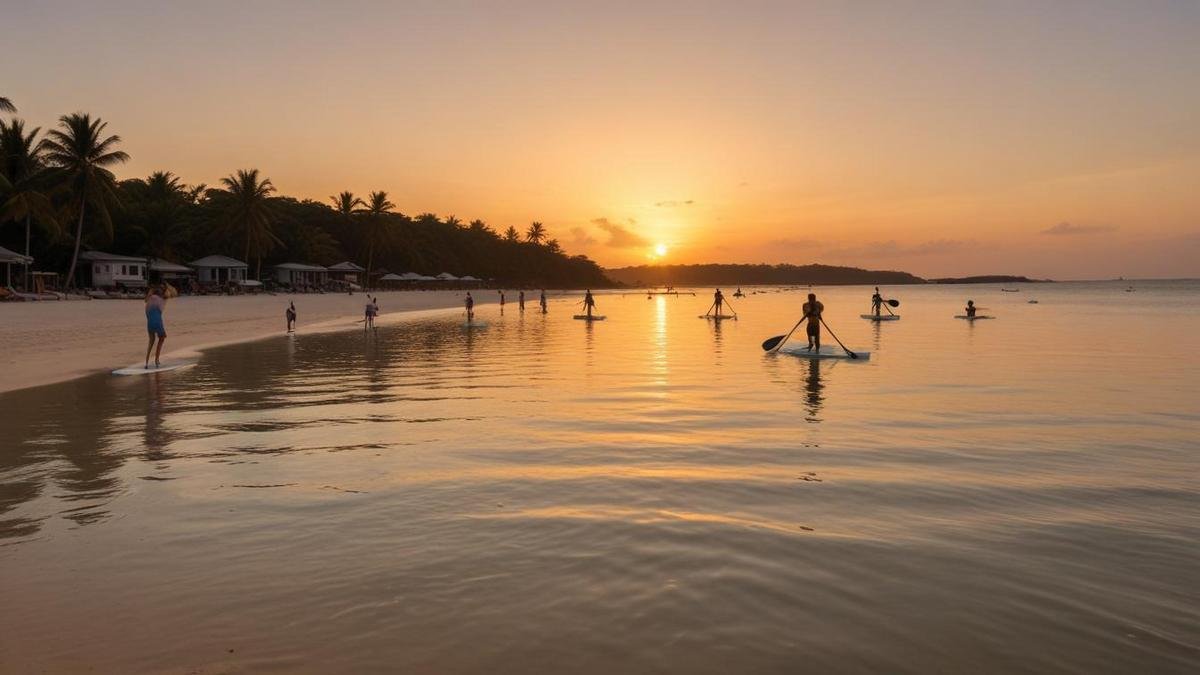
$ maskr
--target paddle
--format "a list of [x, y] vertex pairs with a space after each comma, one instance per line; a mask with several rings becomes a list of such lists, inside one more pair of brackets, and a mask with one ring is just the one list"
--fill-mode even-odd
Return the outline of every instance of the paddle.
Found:
[[900, 302], [894, 299], [890, 299], [885, 302], [892, 307], [898, 307], [900, 306]]
[[737, 312], [732, 306], [727, 299], [723, 299], [725, 306], [729, 308], [732, 313], [736, 321], [737, 319]]
[[845, 347], [845, 346], [837, 337], [824, 321], [822, 317], [820, 320], [821, 323], [835, 340], [838, 343], [851, 359], [857, 359], [859, 355]]
[[703, 316], [707, 317], [711, 311], [712, 311], [716, 304], [715, 300], [711, 306], [710, 304], [710, 307], [706, 309], [706, 311]]
[[763, 351], [771, 351], [779, 348], [809, 316], [805, 315], [786, 335], [775, 336], [766, 340], [762, 344]]

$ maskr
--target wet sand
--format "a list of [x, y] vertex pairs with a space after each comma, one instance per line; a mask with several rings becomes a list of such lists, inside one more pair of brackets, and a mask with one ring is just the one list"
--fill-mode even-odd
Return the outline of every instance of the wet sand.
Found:
[[[147, 341], [143, 301], [139, 300], [94, 300], [83, 301], [4, 303], [0, 309], [0, 392], [54, 383], [143, 362]], [[363, 317], [365, 294], [282, 294], [268, 295], [179, 297], [169, 301], [164, 317], [168, 334], [163, 358], [187, 355], [201, 348], [253, 339], [283, 333], [286, 326], [284, 313], [289, 301], [295, 301], [298, 312], [297, 333], [351, 328]], [[462, 307], [464, 291], [394, 291], [377, 293], [381, 310], [380, 323], [412, 318], [401, 313]], [[473, 291], [478, 304], [498, 301], [497, 293], [491, 290]]]

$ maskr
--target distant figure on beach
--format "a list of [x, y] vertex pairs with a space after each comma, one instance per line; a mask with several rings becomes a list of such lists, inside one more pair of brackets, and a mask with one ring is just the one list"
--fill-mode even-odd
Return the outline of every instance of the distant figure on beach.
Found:
[[145, 309], [149, 341], [144, 366], [148, 369], [150, 353], [154, 349], [157, 338], [157, 350], [154, 351], [156, 367], [160, 366], [160, 359], [162, 347], [166, 337], [165, 327], [163, 317], [166, 301], [157, 285], [152, 285], [149, 290], [145, 302]]
[[293, 332], [297, 316], [296, 309], [293, 302], [290, 302], [288, 307], [285, 312], [287, 327], [287, 332]]
[[595, 305], [595, 301], [591, 292], [588, 288], [585, 293], [584, 303], [587, 317], [591, 319]]
[[740, 288], [739, 286], [734, 293], [734, 297], [738, 297], [739, 298], [744, 296], [744, 294]]
[[540, 296], [539, 301], [541, 310], [543, 314], [548, 312], [546, 295], [544, 288], [540, 292]]
[[977, 309], [974, 304], [973, 300], [968, 300], [965, 310], [966, 316], [971, 317], [976, 316]]
[[525, 293], [522, 289], [519, 293], [519, 308], [520, 312], [524, 312], [525, 308]]
[[818, 301], [815, 294], [809, 292], [808, 301], [802, 306], [803, 315], [803, 319], [807, 320], [807, 324], [806, 329], [809, 343], [808, 350], [811, 351], [815, 348], [818, 353], [820, 349], [820, 328], [822, 320], [823, 304]]
[[364, 323], [364, 329], [374, 328], [374, 322], [378, 309], [378, 308], [373, 299], [368, 296], [368, 301], [365, 306], [364, 310], [365, 314]]
[[721, 291], [718, 287], [714, 294], [714, 316], [720, 316], [724, 313], [722, 311], [725, 300]]
[[871, 299], [872, 305], [872, 312], [876, 317], [880, 317], [883, 300], [878, 287], [875, 287], [875, 291]]
[[474, 300], [470, 293], [471, 292], [467, 292], [466, 297], [464, 302], [466, 311], [467, 319], [468, 323], [469, 322], [473, 321], [474, 313], [473, 315]]

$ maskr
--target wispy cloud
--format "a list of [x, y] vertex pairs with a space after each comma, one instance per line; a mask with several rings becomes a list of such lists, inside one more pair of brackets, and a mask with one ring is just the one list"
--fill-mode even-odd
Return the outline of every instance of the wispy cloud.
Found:
[[1041, 231], [1041, 234], [1057, 236], [1068, 236], [1097, 234], [1109, 232], [1116, 230], [1116, 226], [1104, 225], [1075, 225], [1065, 221]]
[[[611, 222], [608, 218], [598, 218], [591, 221], [594, 225], [608, 234], [608, 239], [605, 243], [606, 246], [614, 248], [632, 248], [649, 246], [651, 242], [644, 237], [619, 224]], [[631, 218], [630, 223], [636, 224]]]
[[688, 206], [694, 204], [694, 200], [688, 199], [690, 200], [669, 200], [656, 202], [654, 206], [665, 208], [674, 208]]
[[570, 229], [570, 232], [572, 236], [571, 242], [573, 246], [584, 247], [597, 243], [597, 240], [593, 237], [582, 227], [577, 226]]

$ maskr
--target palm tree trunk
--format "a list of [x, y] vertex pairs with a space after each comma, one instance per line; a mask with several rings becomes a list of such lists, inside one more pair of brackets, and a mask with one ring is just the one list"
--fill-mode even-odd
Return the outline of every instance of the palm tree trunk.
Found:
[[81, 241], [85, 210], [86, 201], [81, 199], [79, 210], [80, 210], [75, 238], [74, 247], [71, 263], [68, 273], [67, 279], [64, 285], [64, 291], [70, 289], [74, 280], [77, 262]]
[[368, 262], [366, 274], [363, 285], [364, 289], [369, 290], [370, 288], [371, 273], [373, 260], [373, 254], [374, 242], [373, 240], [369, 243], [368, 250]]
[[[31, 228], [31, 217], [28, 213], [25, 220], [25, 257], [30, 258]], [[25, 292], [30, 292], [31, 288], [30, 269], [30, 264], [28, 259], [25, 264], [24, 285]]]

